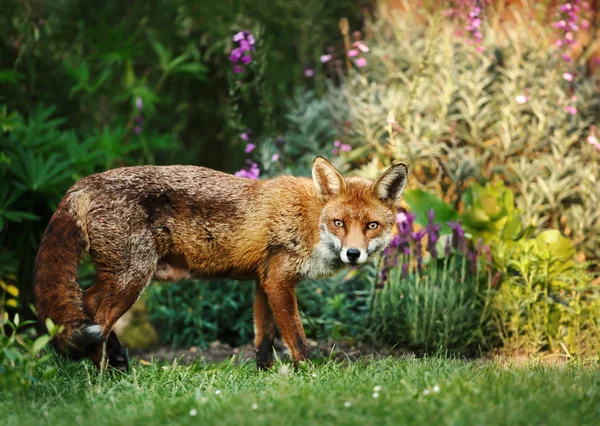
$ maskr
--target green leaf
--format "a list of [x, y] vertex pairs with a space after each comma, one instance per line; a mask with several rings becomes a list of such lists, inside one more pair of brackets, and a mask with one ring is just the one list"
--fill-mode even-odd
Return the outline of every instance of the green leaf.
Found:
[[404, 191], [403, 200], [410, 206], [410, 210], [416, 217], [416, 222], [422, 226], [426, 226], [428, 222], [428, 212], [434, 209], [434, 221], [442, 225], [441, 234], [451, 233], [451, 229], [448, 227], [447, 222], [458, 220], [458, 213], [450, 206], [434, 194], [426, 191], [416, 189]]
[[31, 349], [31, 354], [35, 356], [36, 355], [44, 348], [45, 348], [52, 338], [50, 335], [43, 335], [39, 337], [34, 341], [34, 342]]
[[19, 80], [23, 78], [22, 74], [14, 70], [10, 69], [4, 69], [0, 70], [0, 83], [5, 83], [16, 84]]

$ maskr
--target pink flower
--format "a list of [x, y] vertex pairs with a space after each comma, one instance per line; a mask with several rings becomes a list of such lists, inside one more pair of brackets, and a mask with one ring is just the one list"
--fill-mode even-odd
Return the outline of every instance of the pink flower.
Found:
[[597, 150], [600, 150], [600, 143], [597, 138], [597, 137], [593, 135], [589, 135], [586, 140], [591, 145]]
[[559, 9], [562, 12], [564, 12], [572, 10], [572, 5], [569, 3], [567, 3], [560, 6]]
[[571, 82], [573, 79], [573, 75], [570, 73], [566, 72], [563, 74], [563, 78], [567, 81]]
[[249, 133], [243, 132], [240, 136], [240, 138], [244, 141], [248, 141], [250, 138], [248, 134]]
[[354, 49], [352, 49], [348, 51], [348, 56], [350, 57], [354, 57], [358, 56], [358, 50]]
[[332, 59], [332, 55], [322, 55], [320, 58], [321, 63], [326, 63]]
[[521, 105], [526, 104], [524, 103], [528, 102], [529, 98], [528, 96], [521, 94], [522, 95], [517, 95], [515, 98], [516, 102]]
[[260, 171], [257, 164], [253, 162], [249, 170], [244, 169], [237, 171], [234, 175], [238, 177], [242, 177], [256, 180], [259, 177]]
[[564, 20], [562, 20], [555, 23], [554, 22], [554, 26], [555, 28], [566, 29], [567, 25], [567, 22]]
[[234, 73], [239, 73], [243, 71], [243, 68], [240, 66], [236, 65], [235, 67], [234, 65]]
[[355, 62], [358, 67], [363, 67], [367, 65], [367, 60], [365, 58], [361, 57], [359, 58], [357, 58]]
[[557, 39], [559, 40], [556, 40], [555, 45], [560, 48], [561, 47], [563, 46], [563, 41], [561, 39]]
[[235, 42], [239, 42], [245, 39], [245, 35], [244, 32], [237, 32], [233, 37], [233, 41]]
[[362, 41], [357, 41], [353, 43], [353, 46], [357, 48], [364, 53], [366, 53], [370, 51], [369, 47], [365, 45]]
[[334, 148], [333, 150], [332, 148], [332, 153], [333, 155], [337, 155], [339, 152], [340, 151], [336, 148]]
[[570, 62], [571, 60], [571, 58], [569, 54], [565, 53], [562, 56], [563, 60], [567, 61], [565, 62]]
[[142, 130], [141, 126], [135, 126], [135, 130], [134, 128], [135, 134], [140, 134]]
[[565, 109], [569, 114], [573, 115], [577, 114], [577, 110], [576, 107], [571, 106], [566, 104]]
[[141, 98], [142, 97], [137, 96], [135, 102], [136, 106], [138, 110], [141, 110], [143, 106], [143, 102]]
[[589, 28], [589, 21], [587, 19], [583, 19], [581, 22], [581, 26], [586, 29]]
[[352, 149], [351, 145], [347, 144], [342, 144], [340, 148], [341, 151], [344, 152], [348, 152], [352, 150]]
[[335, 140], [334, 142], [334, 146], [338, 148], [341, 146], [341, 142], [339, 140]]
[[279, 160], [280, 156], [278, 153], [275, 153], [271, 158], [271, 159], [273, 162], [277, 162]]
[[251, 153], [255, 148], [255, 144], [251, 143], [248, 143], [245, 148], [245, 153]]
[[308, 78], [310, 78], [314, 77], [315, 73], [313, 69], [309, 67], [306, 67], [304, 70], [304, 76]]
[[481, 54], [485, 49], [484, 46], [478, 46], [476, 49], [477, 53]]

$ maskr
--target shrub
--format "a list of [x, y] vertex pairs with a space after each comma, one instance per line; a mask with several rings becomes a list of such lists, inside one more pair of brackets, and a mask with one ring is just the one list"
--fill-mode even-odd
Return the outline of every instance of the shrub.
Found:
[[590, 258], [600, 258], [600, 218], [597, 207], [600, 201], [600, 188], [595, 184], [600, 178], [594, 146], [598, 146], [595, 131], [600, 103], [596, 76], [590, 76], [584, 67], [587, 56], [583, 55], [567, 65], [553, 43], [556, 32], [551, 25], [543, 26], [526, 18], [494, 26], [494, 8], [490, 6], [486, 10], [491, 18], [481, 23], [482, 43], [473, 45], [455, 34], [457, 25], [464, 25], [444, 16], [441, 11], [396, 11], [381, 7], [377, 17], [367, 24], [368, 64], [362, 68], [355, 68], [339, 86], [330, 85], [329, 99], [339, 136], [356, 148], [346, 157], [361, 166], [361, 174], [372, 177], [394, 159], [409, 162], [412, 171], [410, 183], [416, 187], [435, 191], [456, 208], [462, 200], [464, 191], [473, 180], [483, 184], [499, 176], [515, 190], [517, 207], [522, 209], [525, 224], [534, 223], [538, 229], [552, 228], [561, 230]]
[[[413, 230], [414, 215], [407, 213], [398, 213], [398, 232], [384, 258], [381, 279], [373, 296], [370, 317], [372, 332], [375, 338], [394, 345], [407, 346], [412, 349], [433, 352], [441, 348], [461, 352], [468, 352], [489, 345], [491, 338], [491, 318], [490, 305], [493, 297], [491, 271], [486, 263], [484, 248], [489, 254], [489, 249], [479, 245], [474, 253], [468, 249], [460, 223], [449, 222], [454, 229], [453, 236], [446, 235], [439, 238], [441, 226], [433, 222], [434, 214], [431, 210], [429, 223], [425, 229]], [[427, 249], [422, 246], [425, 240]]]
[[[46, 327], [49, 334], [43, 334], [36, 338], [32, 338], [29, 330], [24, 330], [35, 322], [27, 321], [21, 322], [17, 313], [12, 322], [7, 319], [0, 319], [0, 388], [3, 392], [10, 393], [26, 387], [39, 380], [37, 373], [51, 355], [47, 352], [41, 355], [52, 338], [61, 331], [61, 327], [54, 325], [50, 319], [46, 320]], [[50, 380], [56, 373], [56, 369], [52, 366], [47, 366], [40, 376], [44, 380]]]

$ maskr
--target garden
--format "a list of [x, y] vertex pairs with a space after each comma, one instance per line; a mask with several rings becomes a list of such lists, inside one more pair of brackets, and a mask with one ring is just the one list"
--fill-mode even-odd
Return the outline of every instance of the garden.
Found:
[[[147, 1], [112, 2], [9, 0], [0, 17], [0, 395], [0, 418], [11, 424], [157, 424], [167, 422], [225, 424], [375, 424], [596, 424], [600, 415], [600, 208], [600, 9], [598, 2], [482, 0], [427, 1], [363, 0]], [[37, 321], [33, 305], [33, 265], [44, 229], [68, 188], [85, 176], [123, 166], [185, 164], [208, 167], [248, 179], [269, 179], [283, 174], [309, 177], [315, 156], [327, 157], [343, 175], [373, 179], [397, 161], [409, 165], [408, 185], [396, 215], [393, 239], [382, 255], [361, 267], [344, 269], [327, 279], [304, 279], [296, 288], [302, 323], [310, 344], [311, 360], [294, 369], [285, 346], [277, 338], [275, 366], [267, 372], [256, 371], [253, 347], [253, 283], [224, 279], [152, 283], [115, 328], [131, 359], [129, 372], [96, 371], [90, 362], [73, 362], [54, 355], [49, 342], [62, 331], [61, 324]], [[90, 288], [97, 273], [88, 258], [79, 267], [79, 285]]]

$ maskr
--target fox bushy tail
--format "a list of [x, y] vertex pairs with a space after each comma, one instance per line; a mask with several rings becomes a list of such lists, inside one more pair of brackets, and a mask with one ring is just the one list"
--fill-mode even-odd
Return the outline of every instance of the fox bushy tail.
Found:
[[97, 344], [103, 342], [104, 338], [101, 326], [94, 323], [85, 310], [82, 290], [78, 282], [78, 267], [89, 246], [86, 232], [77, 217], [77, 209], [69, 209], [69, 201], [66, 196], [52, 217], [45, 231], [35, 260], [34, 283], [35, 306], [38, 317], [43, 321], [48, 317], [56, 324], [61, 325], [65, 328], [52, 342], [59, 353], [75, 358], [83, 356]]

